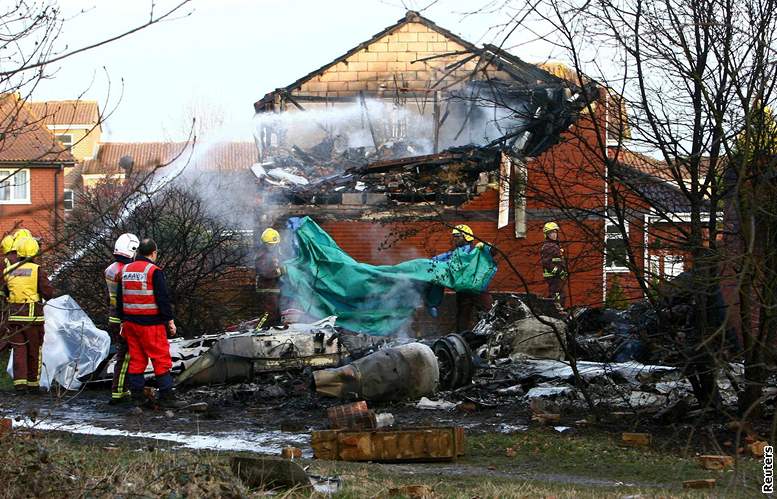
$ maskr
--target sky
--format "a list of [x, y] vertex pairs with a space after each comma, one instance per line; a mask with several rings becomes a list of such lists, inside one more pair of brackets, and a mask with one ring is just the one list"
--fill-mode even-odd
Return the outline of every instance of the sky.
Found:
[[[194, 0], [173, 20], [160, 23], [122, 39], [67, 59], [46, 69], [55, 77], [40, 83], [33, 96], [34, 100], [81, 99], [98, 100], [101, 109], [112, 111], [104, 126], [103, 141], [160, 141], [185, 139], [193, 114], [205, 120], [223, 116], [218, 138], [233, 140], [252, 140], [253, 103], [273, 89], [285, 86], [313, 70], [329, 62], [403, 17], [407, 9], [421, 10], [423, 15], [443, 27], [476, 44], [504, 42], [504, 30], [498, 27], [517, 13], [502, 0]], [[58, 42], [61, 49], [72, 49], [100, 41], [145, 23], [149, 17], [150, 1], [118, 2], [114, 0], [59, 0], [65, 20]], [[537, 41], [538, 34], [521, 27], [502, 45], [529, 62], [559, 57], [548, 43]], [[180, 1], [155, 0], [155, 12], [163, 12]]]

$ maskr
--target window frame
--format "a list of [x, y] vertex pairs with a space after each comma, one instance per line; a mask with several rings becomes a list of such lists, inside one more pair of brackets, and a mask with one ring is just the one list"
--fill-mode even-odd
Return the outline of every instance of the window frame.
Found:
[[[72, 147], [74, 143], [73, 139], [73, 135], [69, 133], [64, 133], [66, 134], [55, 134], [55, 139], [68, 150], [72, 149]], [[62, 137], [69, 137], [69, 142], [64, 142], [64, 141], [60, 139]]]
[[[63, 194], [63, 207], [65, 211], [72, 211], [75, 206], [75, 192], [71, 189], [64, 189]], [[70, 208], [67, 207], [68, 199], [68, 193], [70, 196]]]
[[[25, 198], [13, 198], [13, 193], [15, 184], [8, 186], [12, 191], [11, 199], [6, 200], [0, 199], [0, 204], [5, 205], [13, 205], [32, 204], [31, 197], [31, 170], [28, 168], [10, 168], [4, 167], [0, 169], [0, 180], [9, 181], [9, 182], [17, 175], [22, 172], [26, 175], [25, 188]], [[0, 182], [0, 186], [2, 186], [2, 182]]]
[[[604, 219], [604, 267], [606, 272], [615, 273], [629, 272], [631, 270], [628, 267], [615, 264], [615, 260], [608, 265], [608, 248], [610, 240], [619, 240], [624, 241], [627, 246], [628, 244], [628, 236], [625, 239], [618, 226], [618, 224], [612, 221], [609, 212]], [[624, 219], [624, 227], [627, 235], [629, 232], [629, 223], [628, 219]], [[616, 232], [609, 232], [607, 228], [614, 227], [618, 229]]]

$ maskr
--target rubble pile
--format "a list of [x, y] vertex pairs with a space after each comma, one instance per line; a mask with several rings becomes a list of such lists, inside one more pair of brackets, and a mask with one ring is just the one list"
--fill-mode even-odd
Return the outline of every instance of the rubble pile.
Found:
[[455, 147], [436, 154], [417, 155], [421, 146], [408, 141], [389, 141], [376, 148], [339, 148], [337, 136], [326, 140], [307, 151], [295, 145], [290, 148], [278, 148], [270, 160], [252, 166], [252, 172], [267, 186], [281, 189], [291, 202], [298, 204], [340, 204], [344, 193], [356, 194], [366, 192], [386, 195], [385, 202], [405, 202], [440, 201], [446, 204], [460, 204], [476, 193], [478, 185], [496, 185], [495, 175], [498, 170], [498, 151], [475, 146]]
[[[202, 400], [218, 400], [220, 405], [284, 405], [295, 399], [310, 407], [362, 400], [374, 402], [410, 403], [413, 408], [428, 410], [451, 410], [463, 404], [481, 408], [498, 408], [510, 405], [529, 407], [544, 414], [585, 412], [593, 408], [611, 411], [627, 411], [662, 418], [683, 417], [698, 404], [683, 364], [645, 364], [631, 357], [615, 362], [623, 352], [634, 354], [628, 342], [647, 337], [633, 331], [654, 327], [644, 319], [649, 313], [641, 303], [624, 311], [582, 309], [563, 321], [553, 303], [530, 295], [513, 295], [498, 301], [470, 332], [423, 340], [376, 337], [352, 333], [335, 326], [335, 316], [316, 322], [258, 329], [253, 321], [244, 323], [221, 335], [211, 335], [189, 340], [171, 340], [178, 386], [190, 386], [187, 396]], [[732, 363], [716, 376], [724, 406], [734, 407], [743, 376], [742, 365]], [[569, 360], [571, 350], [577, 359], [574, 363]]]
[[558, 312], [554, 307], [535, 299], [531, 306], [515, 294], [502, 300], [495, 302], [488, 314], [479, 321], [473, 329], [470, 343], [474, 346], [476, 355], [484, 361], [490, 362], [496, 359], [509, 357], [514, 354], [521, 354], [532, 357], [560, 359], [564, 358], [562, 343], [566, 335], [567, 326], [558, 316]]

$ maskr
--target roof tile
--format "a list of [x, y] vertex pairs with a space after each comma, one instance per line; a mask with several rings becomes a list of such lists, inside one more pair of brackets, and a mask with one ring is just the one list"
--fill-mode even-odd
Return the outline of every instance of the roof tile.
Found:
[[32, 112], [42, 119], [45, 125], [49, 126], [56, 125], [86, 125], [93, 126], [99, 123], [100, 117], [97, 101], [67, 100], [61, 101], [53, 101], [31, 102], [28, 105]]
[[[147, 170], [159, 165], [168, 163], [179, 156], [185, 160], [190, 157], [190, 150], [186, 142], [140, 142], [136, 143], [122, 142], [107, 142], [101, 144], [95, 159], [87, 160], [84, 165], [83, 174], [103, 174], [110, 175], [124, 173], [119, 166], [119, 159], [124, 156], [132, 156], [136, 170]], [[191, 165], [204, 171], [235, 171], [246, 170], [257, 161], [257, 151], [254, 142], [222, 142], [214, 144], [195, 144], [195, 150], [191, 157]]]
[[74, 160], [70, 152], [63, 147], [47, 129], [40, 118], [30, 110], [29, 106], [14, 93], [0, 94], [0, 162], [52, 163], [67, 162], [73, 162]]

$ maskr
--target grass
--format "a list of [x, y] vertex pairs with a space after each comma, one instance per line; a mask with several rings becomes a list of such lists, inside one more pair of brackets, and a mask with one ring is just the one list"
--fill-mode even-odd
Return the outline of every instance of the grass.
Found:
[[[436, 497], [620, 497], [627, 495], [678, 497], [705, 497], [711, 491], [690, 491], [681, 489], [681, 481], [694, 478], [718, 478], [715, 494], [739, 497], [754, 495], [758, 486], [759, 462], [742, 459], [736, 473], [703, 471], [694, 459], [652, 450], [618, 448], [614, 437], [607, 434], [565, 435], [554, 433], [552, 429], [539, 428], [517, 435], [484, 434], [469, 438], [467, 456], [455, 463], [389, 465], [306, 460], [310, 473], [343, 478], [344, 486], [336, 498], [389, 497], [389, 490], [406, 485], [426, 485], [432, 488]], [[35, 432], [16, 432], [0, 438], [0, 483], [4, 484], [0, 497], [36, 496], [41, 497], [70, 497], [84, 495], [92, 497], [125, 496], [162, 497], [259, 497], [263, 492], [250, 490], [230, 472], [228, 453], [174, 449], [158, 442]], [[622, 481], [622, 485], [605, 487], [578, 481], [577, 477]], [[284, 492], [280, 497], [308, 497], [308, 493]], [[516, 457], [507, 457], [504, 450], [509, 446], [516, 450]]]

